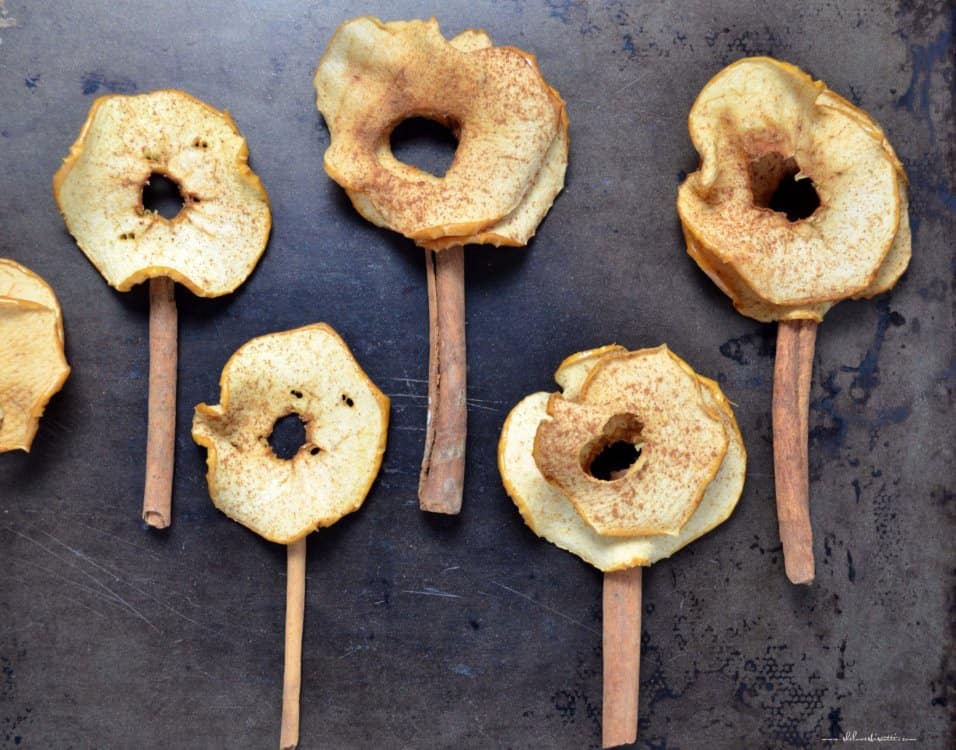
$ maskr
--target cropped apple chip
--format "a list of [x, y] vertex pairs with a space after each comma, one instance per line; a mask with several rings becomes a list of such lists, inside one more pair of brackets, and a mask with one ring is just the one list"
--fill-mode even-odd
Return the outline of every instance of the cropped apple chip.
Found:
[[64, 353], [64, 340], [60, 306], [52, 290], [40, 277], [13, 261], [0, 258], [0, 452], [15, 450], [29, 451], [38, 428], [39, 420], [50, 398], [61, 389], [70, 372]]
[[[724, 521], [735, 507], [744, 483], [746, 452], [729, 403], [715, 382], [696, 375], [703, 406], [716, 417], [726, 439], [726, 449], [715, 475], [705, 483], [701, 499], [675, 534], [631, 534], [626, 536], [599, 533], [581, 514], [582, 506], [572, 502], [568, 493], [542, 473], [539, 457], [543, 442], [536, 439], [554, 419], [547, 410], [553, 394], [535, 393], [522, 400], [509, 414], [502, 431], [498, 452], [499, 469], [507, 492], [512, 497], [527, 525], [538, 535], [575, 554], [604, 571], [609, 571], [653, 563], [670, 555]], [[583, 399], [582, 393], [608, 362], [627, 361], [628, 356], [640, 355], [636, 361], [673, 356], [665, 348], [629, 353], [621, 347], [611, 346], [577, 354], [564, 360], [554, 377], [564, 389], [563, 398], [571, 404]], [[670, 499], [646, 496], [643, 502], [670, 505]], [[621, 481], [622, 477], [593, 480], [610, 486]], [[659, 451], [654, 460], [667, 460]], [[646, 441], [641, 447], [641, 457], [645, 456]]]
[[[181, 91], [162, 90], [136, 96], [112, 95], [97, 99], [70, 153], [54, 177], [54, 194], [71, 235], [109, 283], [122, 292], [151, 277], [167, 276], [189, 288], [197, 296], [212, 297], [230, 293], [248, 277], [265, 248], [271, 225], [268, 197], [258, 177], [249, 169], [247, 144], [230, 116]], [[177, 184], [184, 206], [172, 220], [143, 208], [142, 190], [154, 174], [165, 177]]]
[[62, 343], [64, 337], [61, 308], [53, 290], [42, 278], [14, 260], [0, 258], [0, 297], [31, 301], [50, 309], [55, 313], [57, 333]]
[[[207, 448], [207, 480], [212, 501], [223, 513], [269, 540], [288, 545], [320, 527], [327, 526], [361, 506], [380, 466], [386, 443], [389, 401], [365, 374], [342, 339], [326, 324], [316, 324], [297, 329], [258, 337], [244, 344], [228, 361], [221, 376], [221, 404], [213, 406], [200, 404], [196, 407], [192, 430], [193, 440]], [[305, 442], [290, 460], [277, 457], [268, 442], [277, 421], [290, 414], [297, 414], [305, 426]]]
[[[562, 187], [567, 157], [567, 119], [561, 99], [542, 77], [533, 56], [509, 47], [493, 47], [486, 33], [472, 29], [445, 41], [435, 20], [384, 23], [368, 16], [343, 23], [334, 36], [315, 73], [316, 103], [329, 128], [332, 142], [325, 155], [325, 171], [346, 190], [357, 210], [372, 223], [392, 229], [431, 249], [477, 242], [518, 245], [527, 242]], [[428, 117], [448, 127], [460, 138], [454, 162], [442, 178], [397, 161], [388, 146], [391, 130], [410, 117]]]
[[[831, 304], [849, 297], [872, 296], [891, 287], [907, 267], [910, 252], [905, 173], [882, 130], [871, 117], [794, 66], [768, 58], [744, 58], [721, 71], [703, 88], [690, 113], [690, 135], [701, 157], [700, 169], [688, 176], [679, 191], [677, 205], [690, 255], [733, 301], [739, 312], [761, 320], [808, 318], [820, 321]], [[790, 216], [773, 203], [782, 184], [801, 186], [812, 185], [816, 201], [802, 214]]]

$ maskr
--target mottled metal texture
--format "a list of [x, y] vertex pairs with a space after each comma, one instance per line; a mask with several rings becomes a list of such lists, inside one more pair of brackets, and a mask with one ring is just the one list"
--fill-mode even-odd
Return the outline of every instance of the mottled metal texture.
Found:
[[[62, 302], [73, 374], [44, 417], [32, 453], [0, 455], [0, 742], [2, 748], [261, 748], [277, 743], [281, 684], [285, 553], [217, 513], [206, 495], [204, 453], [188, 436], [193, 405], [218, 399], [218, 376], [228, 356], [251, 336], [322, 320], [334, 325], [393, 404], [390, 444], [380, 477], [362, 511], [309, 538], [301, 742], [302, 748], [578, 748], [599, 746], [601, 575], [527, 531], [499, 484], [495, 444], [506, 413], [524, 394], [552, 387], [551, 371], [570, 352], [614, 341], [634, 348], [666, 342], [703, 374], [716, 377], [735, 404], [750, 456], [748, 483], [736, 514], [721, 528], [645, 573], [640, 748], [818, 748], [844, 733], [911, 736], [919, 748], [951, 747], [953, 565], [954, 199], [953, 6], [947, 2], [536, 2], [374, 2], [40, 3], [6, 0], [0, 20], [0, 254], [24, 263], [51, 282]], [[422, 256], [409, 242], [364, 222], [321, 169], [328, 133], [313, 105], [312, 72], [336, 25], [360, 11], [392, 19], [437, 14], [449, 35], [474, 25], [537, 55], [545, 76], [567, 99], [572, 141], [567, 186], [528, 250], [467, 250], [470, 435], [464, 511], [458, 519], [429, 517], [417, 510], [416, 485], [424, 432], [427, 322]], [[811, 400], [811, 491], [818, 580], [806, 589], [785, 580], [773, 504], [769, 413], [775, 328], [743, 318], [686, 256], [674, 207], [676, 187], [697, 160], [684, 123], [697, 91], [722, 66], [747, 54], [771, 54], [803, 67], [877, 118], [910, 173], [914, 243], [912, 267], [890, 295], [835, 307], [820, 329]], [[250, 145], [251, 161], [272, 197], [275, 231], [259, 267], [237, 294], [201, 301], [180, 290], [180, 386], [173, 529], [163, 535], [140, 525], [147, 381], [147, 290], [121, 295], [109, 289], [63, 228], [49, 185], [96, 95], [176, 86], [232, 113]]]

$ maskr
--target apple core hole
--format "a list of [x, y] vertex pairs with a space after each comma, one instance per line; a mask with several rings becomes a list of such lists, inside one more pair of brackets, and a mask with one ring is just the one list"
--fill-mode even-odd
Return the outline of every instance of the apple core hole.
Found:
[[273, 453], [282, 460], [291, 460], [306, 442], [306, 434], [305, 423], [299, 414], [291, 413], [280, 418], [274, 423], [272, 431], [268, 438], [268, 443]]
[[799, 166], [793, 157], [786, 158], [780, 153], [770, 152], [751, 162], [750, 167], [751, 188], [755, 206], [785, 214], [788, 220], [792, 223], [808, 218], [814, 214], [822, 203], [811, 178], [802, 174]]
[[185, 202], [178, 183], [161, 174], [153, 172], [143, 186], [141, 199], [144, 210], [155, 213], [167, 220], [172, 220], [178, 215], [184, 206]]
[[393, 129], [390, 136], [390, 147], [395, 158], [404, 163], [438, 177], [443, 177], [454, 162], [458, 141], [453, 131], [443, 123], [424, 117], [416, 116], [404, 120]]
[[641, 456], [642, 448], [642, 424], [633, 414], [619, 414], [611, 417], [604, 425], [599, 435], [587, 443], [581, 451], [581, 465], [586, 474], [601, 481], [614, 481], [624, 477]]

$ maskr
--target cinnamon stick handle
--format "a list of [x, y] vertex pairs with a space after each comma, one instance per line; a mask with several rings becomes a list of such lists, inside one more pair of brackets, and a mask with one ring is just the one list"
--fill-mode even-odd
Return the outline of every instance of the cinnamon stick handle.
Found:
[[641, 623], [642, 567], [605, 573], [603, 589], [603, 694], [602, 743], [605, 748], [636, 742], [637, 733]]
[[788, 320], [779, 322], [775, 363], [772, 412], [775, 486], [778, 521], [787, 577], [795, 584], [808, 584], [814, 579], [814, 560], [809, 505], [808, 466], [808, 410], [817, 322], [809, 320]]
[[175, 444], [177, 366], [178, 352], [177, 341], [178, 321], [173, 280], [165, 277], [150, 278], [149, 287], [150, 306], [149, 329], [149, 379], [146, 466], [143, 512], [142, 517], [149, 526], [159, 529], [167, 528], [171, 521], [171, 505]]
[[287, 549], [287, 582], [282, 710], [280, 737], [280, 750], [295, 750], [299, 741], [302, 644], [305, 602], [306, 555], [306, 539], [303, 538], [289, 545]]
[[430, 356], [426, 442], [419, 483], [420, 508], [425, 511], [449, 514], [458, 514], [462, 503], [467, 425], [466, 387], [467, 382], [465, 322], [464, 255], [461, 245], [438, 252], [426, 251], [426, 273], [428, 277], [429, 318], [430, 326]]

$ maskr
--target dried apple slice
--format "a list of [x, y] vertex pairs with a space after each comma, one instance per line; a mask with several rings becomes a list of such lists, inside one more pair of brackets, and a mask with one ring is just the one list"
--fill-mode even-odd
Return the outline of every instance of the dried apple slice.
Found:
[[[215, 297], [232, 292], [248, 277], [265, 248], [271, 225], [268, 197], [259, 179], [248, 167], [248, 146], [230, 116], [179, 90], [163, 90], [135, 96], [111, 95], [96, 99], [78, 138], [54, 178], [54, 194], [67, 225], [82, 250], [112, 286], [123, 292], [151, 277], [170, 277], [200, 297]], [[184, 207], [172, 220], [143, 209], [142, 189], [153, 174], [160, 174], [178, 184]]]
[[[383, 23], [366, 16], [346, 22], [334, 34], [315, 74], [317, 104], [333, 137], [325, 156], [325, 171], [351, 194], [361, 194], [384, 225], [416, 241], [475, 234], [515, 210], [539, 171], [559, 128], [561, 105], [525, 54], [507, 47], [476, 48], [481, 42], [456, 47], [442, 36], [436, 20]], [[454, 162], [442, 178], [407, 166], [397, 167], [397, 160], [380, 158], [391, 131], [402, 120], [415, 116], [435, 118], [454, 127], [461, 135]]]
[[[698, 265], [724, 293], [732, 299], [734, 306], [741, 314], [765, 322], [802, 319], [822, 322], [824, 315], [836, 302], [820, 302], [815, 304], [775, 305], [760, 298], [730, 264], [723, 262], [698, 241], [686, 225], [684, 233], [688, 253]], [[901, 183], [902, 209], [900, 225], [889, 252], [879, 268], [875, 277], [865, 289], [853, 295], [854, 299], [873, 297], [892, 288], [906, 269], [910, 259], [911, 235], [905, 191], [905, 185]]]
[[24, 266], [10, 259], [0, 258], [0, 297], [31, 301], [53, 310], [55, 314], [57, 330], [61, 343], [64, 337], [61, 308], [55, 294], [51, 287], [39, 276]]
[[0, 452], [15, 450], [29, 451], [38, 427], [39, 420], [50, 398], [60, 390], [70, 371], [63, 350], [63, 341], [60, 326], [59, 307], [51, 308], [33, 301], [2, 296], [0, 300]]
[[[598, 533], [607, 536], [677, 534], [703, 498], [704, 491], [717, 472], [729, 445], [719, 413], [705, 402], [699, 380], [686, 363], [664, 347], [636, 352], [608, 352], [588, 375], [575, 400], [556, 394], [551, 396], [546, 409], [550, 418], [542, 423], [535, 438], [534, 458], [545, 479], [567, 495], [580, 515]], [[597, 478], [592, 465], [600, 453], [617, 442], [640, 446], [639, 456], [621, 477]]]
[[[208, 486], [214, 504], [228, 516], [271, 541], [288, 545], [319, 527], [328, 526], [360, 506], [379, 469], [385, 447], [389, 401], [366, 376], [341, 338], [325, 323], [255, 338], [242, 346], [225, 365], [221, 380], [221, 404], [213, 406], [198, 404], [193, 423], [193, 439], [208, 449]], [[294, 413], [305, 423], [306, 441], [291, 460], [277, 458], [267, 441], [277, 420]]]
[[585, 523], [563, 492], [547, 482], [534, 461], [531, 449], [538, 426], [547, 418], [547, 393], [535, 393], [522, 400], [510, 413], [503, 428], [499, 445], [499, 470], [508, 493], [518, 508], [527, 526], [535, 533], [605, 572], [650, 565], [669, 556], [717, 526], [729, 517], [736, 505], [743, 487], [746, 455], [742, 440], [726, 400], [708, 381], [704, 391], [705, 401], [719, 408], [730, 439], [727, 453], [714, 479], [710, 482], [698, 507], [676, 535], [621, 537], [602, 536]]
[[[708, 266], [726, 265], [757, 298], [767, 304], [788, 308], [836, 301], [865, 292], [876, 277], [897, 236], [905, 206], [905, 173], [879, 126], [869, 116], [796, 67], [768, 58], [745, 58], [725, 68], [704, 87], [690, 112], [689, 125], [692, 140], [701, 156], [701, 167], [686, 179], [678, 193], [678, 214], [696, 244], [715, 260]], [[782, 212], [769, 208], [770, 197], [785, 178], [811, 179], [821, 205], [807, 217], [792, 221]], [[899, 247], [895, 266], [903, 270], [910, 249]]]
[[[561, 104], [560, 123], [554, 139], [548, 149], [541, 167], [516, 208], [496, 222], [476, 234], [420, 240], [416, 243], [432, 252], [470, 244], [491, 244], [497, 246], [523, 246], [529, 241], [563, 187], [567, 164], [569, 140], [569, 121], [563, 100], [555, 89], [549, 87], [552, 94]], [[376, 151], [377, 158], [388, 170], [409, 180], [416, 180], [421, 171], [416, 168], [401, 162], [394, 157], [387, 139], [382, 139]], [[463, 52], [471, 52], [492, 47], [492, 40], [484, 31], [469, 29], [448, 41], [450, 45]], [[349, 190], [348, 194], [358, 212], [376, 226], [389, 227], [387, 220], [378, 213], [370, 199], [361, 191]], [[531, 65], [538, 69], [535, 57], [522, 52]], [[451, 121], [442, 123], [456, 130], [456, 124]]]

